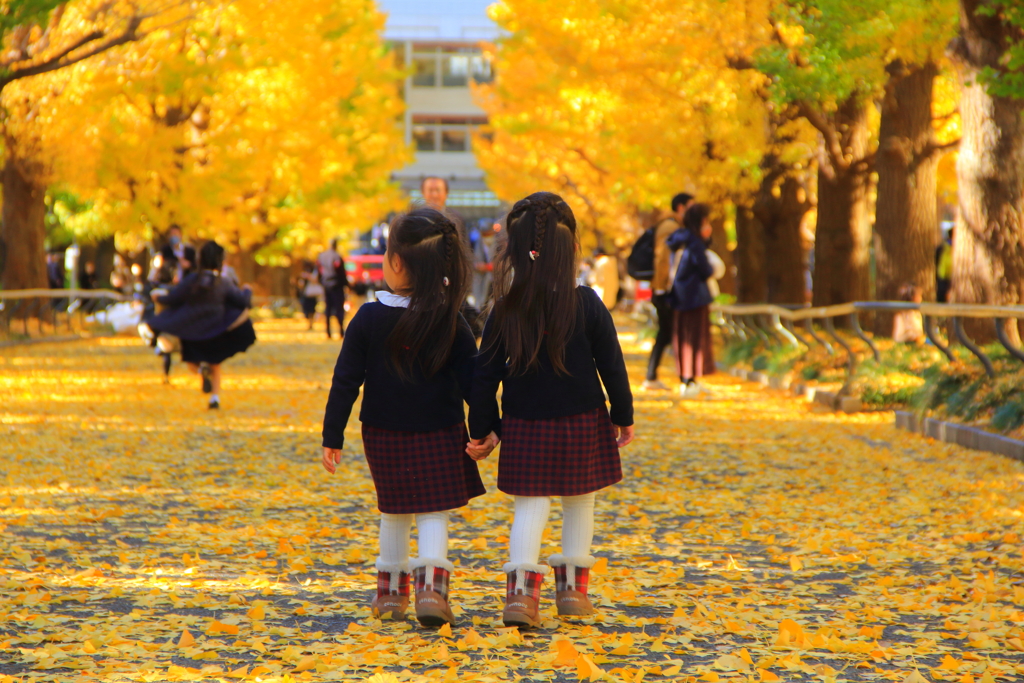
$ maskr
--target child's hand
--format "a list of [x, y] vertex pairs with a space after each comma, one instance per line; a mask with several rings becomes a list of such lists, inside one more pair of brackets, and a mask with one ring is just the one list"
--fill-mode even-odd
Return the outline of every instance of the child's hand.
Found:
[[621, 448], [631, 443], [634, 439], [634, 425], [624, 427], [613, 425], [615, 432], [617, 446]]
[[467, 446], [466, 452], [475, 462], [486, 458], [498, 444], [500, 440], [493, 431], [488, 436], [483, 439], [472, 439]]
[[335, 449], [324, 447], [323, 450], [322, 463], [324, 467], [329, 473], [334, 474], [336, 470], [336, 465], [341, 461], [341, 449]]

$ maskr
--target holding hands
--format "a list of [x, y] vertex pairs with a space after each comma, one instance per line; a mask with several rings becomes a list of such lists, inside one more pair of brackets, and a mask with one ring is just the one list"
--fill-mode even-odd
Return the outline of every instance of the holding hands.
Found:
[[500, 440], [493, 430], [488, 436], [482, 439], [471, 439], [467, 445], [466, 452], [475, 462], [487, 458], [500, 441]]

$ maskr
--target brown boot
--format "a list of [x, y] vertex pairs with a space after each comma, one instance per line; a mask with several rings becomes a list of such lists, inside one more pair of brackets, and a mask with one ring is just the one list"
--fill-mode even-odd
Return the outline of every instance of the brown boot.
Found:
[[522, 629], [538, 627], [541, 622], [539, 612], [539, 598], [544, 575], [548, 572], [546, 566], [525, 564], [517, 566], [510, 563], [504, 566], [507, 575], [506, 594], [506, 601], [502, 616], [504, 625], [509, 627], [514, 626]]
[[385, 567], [378, 564], [378, 580], [377, 591], [371, 602], [372, 615], [381, 619], [389, 615], [392, 620], [404, 620], [409, 601], [409, 573], [398, 567]]
[[415, 590], [415, 605], [417, 618], [421, 625], [428, 627], [439, 627], [445, 624], [452, 625], [456, 622], [448, 601], [450, 576], [455, 566], [445, 560], [420, 560], [413, 563], [413, 575]]
[[556, 606], [559, 616], [591, 616], [594, 612], [594, 608], [587, 595], [589, 579], [589, 568], [594, 564], [595, 558], [591, 557], [567, 557], [560, 555], [551, 556], [549, 561], [553, 569], [556, 585]]

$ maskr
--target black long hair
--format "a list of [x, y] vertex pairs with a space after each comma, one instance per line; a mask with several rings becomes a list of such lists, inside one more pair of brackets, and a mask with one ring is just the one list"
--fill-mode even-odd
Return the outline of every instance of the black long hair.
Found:
[[209, 240], [200, 248], [198, 256], [198, 276], [192, 288], [193, 293], [209, 289], [220, 276], [221, 269], [224, 261], [225, 249], [214, 240]]
[[571, 209], [559, 195], [539, 191], [515, 203], [507, 218], [507, 240], [496, 255], [494, 265], [493, 325], [496, 333], [487, 343], [491, 351], [499, 339], [504, 344], [512, 374], [523, 374], [537, 367], [540, 350], [545, 347], [556, 374], [568, 374], [564, 363], [565, 349], [577, 323], [576, 271], [579, 246], [576, 221]]
[[460, 308], [469, 291], [471, 280], [471, 259], [466, 245], [452, 220], [434, 208], [422, 207], [400, 216], [392, 222], [387, 240], [387, 258], [398, 257], [404, 265], [410, 288], [410, 303], [387, 340], [391, 368], [402, 380], [411, 380], [415, 366], [419, 364], [425, 376], [430, 377], [443, 368], [448, 361], [460, 321]]

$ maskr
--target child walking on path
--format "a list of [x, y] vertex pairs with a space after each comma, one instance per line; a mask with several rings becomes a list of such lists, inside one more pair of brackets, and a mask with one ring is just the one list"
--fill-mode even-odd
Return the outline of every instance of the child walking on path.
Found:
[[[470, 403], [470, 433], [473, 439], [466, 451], [476, 458], [485, 457], [501, 438], [498, 489], [515, 497], [510, 543], [503, 622], [509, 626], [532, 627], [539, 625], [539, 594], [547, 567], [539, 564], [541, 537], [548, 520], [551, 496], [561, 496], [563, 509], [562, 552], [547, 559], [555, 574], [557, 611], [561, 615], [588, 615], [594, 613], [587, 592], [594, 524], [595, 493], [623, 479], [618, 449], [630, 443], [634, 437], [632, 396], [621, 349], [610, 313], [592, 289], [575, 285], [579, 246], [575, 219], [568, 205], [555, 194], [540, 191], [516, 203], [508, 217], [508, 240], [495, 262], [494, 307], [486, 323]], [[501, 419], [496, 396], [499, 383], [503, 385]], [[602, 381], [611, 401], [611, 415], [606, 407]]]
[[[476, 464], [465, 452], [468, 439], [463, 404], [470, 388], [476, 352], [475, 336], [459, 311], [471, 281], [470, 258], [454, 223], [435, 209], [421, 208], [400, 217], [391, 224], [383, 275], [392, 292], [378, 292], [377, 301], [363, 305], [349, 324], [334, 373], [323, 426], [323, 467], [333, 474], [340, 459], [345, 427], [361, 386], [365, 387], [360, 416], [365, 454], [375, 486], [381, 515], [377, 591], [371, 605], [375, 615], [402, 619], [408, 606], [410, 572], [414, 580], [416, 617], [423, 625], [438, 626], [455, 621], [448, 602], [449, 577], [455, 566], [447, 559], [449, 511], [467, 504], [470, 499], [485, 493]], [[419, 559], [409, 561], [409, 540], [413, 516], [417, 522]]]

